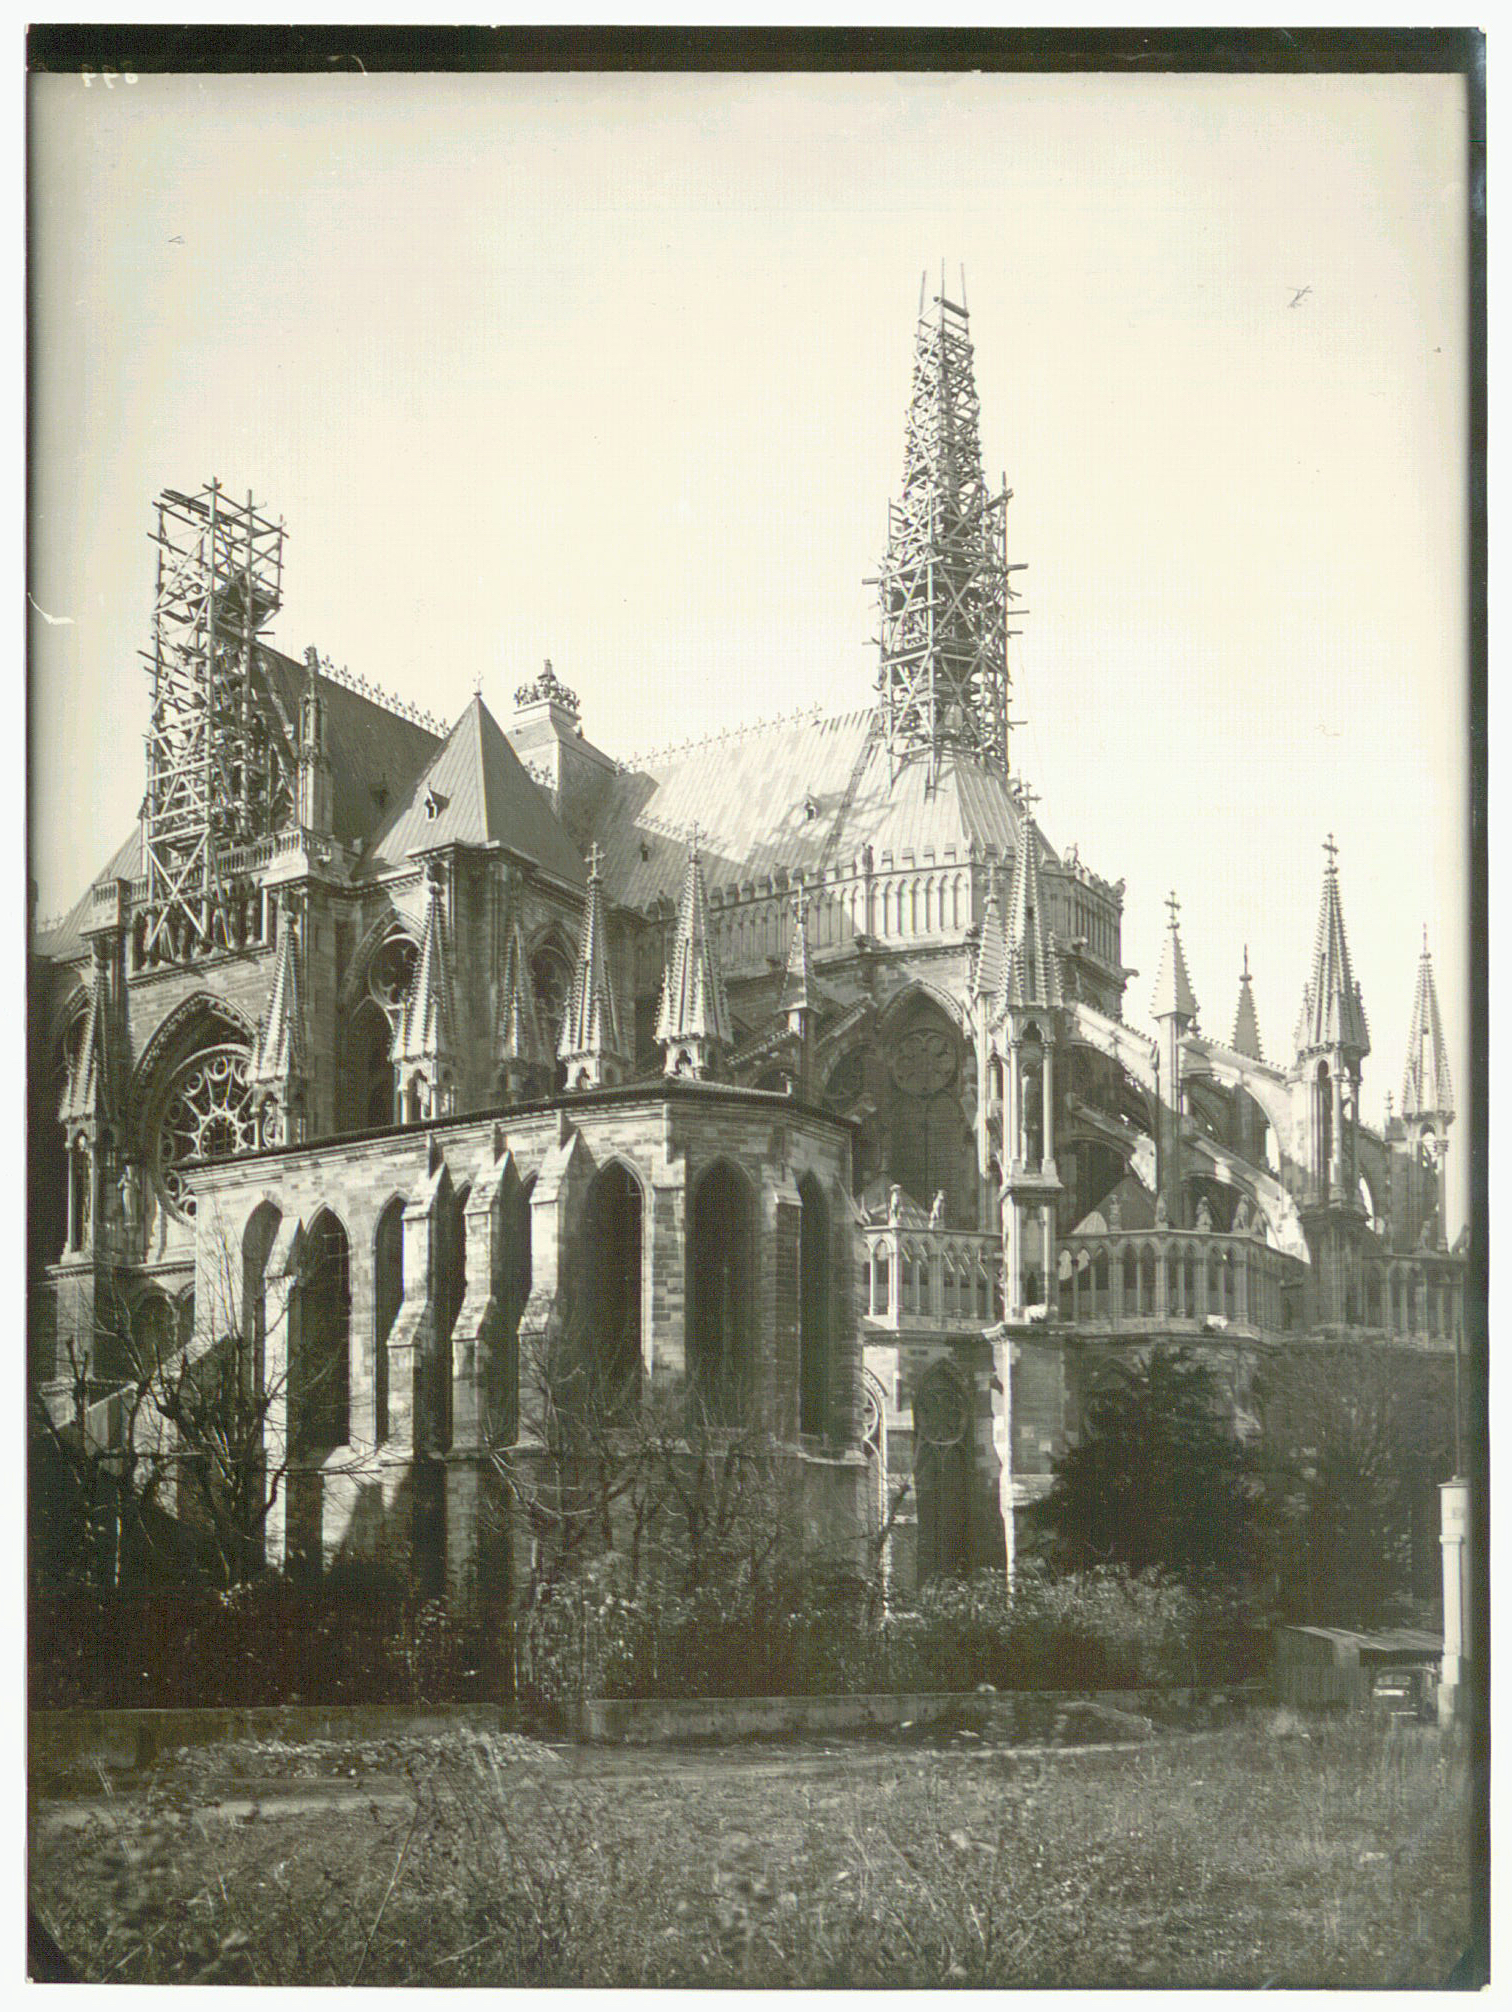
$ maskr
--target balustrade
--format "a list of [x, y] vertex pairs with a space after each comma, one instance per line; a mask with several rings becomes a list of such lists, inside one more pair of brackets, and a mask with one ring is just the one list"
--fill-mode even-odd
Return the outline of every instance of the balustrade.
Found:
[[874, 1324], [894, 1329], [954, 1330], [991, 1325], [1002, 1317], [1002, 1241], [995, 1234], [880, 1224], [860, 1231], [863, 1247], [861, 1263], [867, 1318]]

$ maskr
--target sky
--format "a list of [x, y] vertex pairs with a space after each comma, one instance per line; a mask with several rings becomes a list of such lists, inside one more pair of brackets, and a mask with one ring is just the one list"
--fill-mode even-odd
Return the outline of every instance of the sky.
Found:
[[[1010, 559], [1025, 562], [1011, 761], [1037, 788], [1045, 835], [1126, 888], [1127, 1018], [1145, 1025], [1171, 889], [1205, 1031], [1227, 1039], [1247, 944], [1267, 1058], [1285, 1062], [1309, 965], [1329, 833], [1372, 1036], [1362, 1108], [1373, 1123], [1400, 1087], [1418, 954], [1427, 927], [1460, 1106], [1468, 1087], [1467, 333], [1465, 88], [1457, 77], [388, 76], [30, 80], [30, 867], [44, 918], [72, 903], [131, 828], [143, 793], [154, 495], [218, 479], [286, 519], [285, 600], [271, 638], [296, 657], [308, 645], [449, 720], [481, 689], [500, 722], [545, 657], [579, 694], [588, 737], [619, 756], [816, 704], [835, 712], [867, 704], [876, 670], [872, 588], [899, 479], [920, 273], [965, 274], [988, 473], [1007, 472]], [[1464, 1111], [1450, 1164], [1450, 1236], [1464, 1217]]]

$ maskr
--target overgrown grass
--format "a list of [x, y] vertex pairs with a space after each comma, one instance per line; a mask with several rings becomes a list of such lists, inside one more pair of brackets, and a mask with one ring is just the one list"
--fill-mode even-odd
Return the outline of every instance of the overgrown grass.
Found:
[[49, 1928], [87, 1979], [403, 1984], [755, 1985], [1436, 1984], [1444, 1981], [1468, 1934], [1469, 1804], [1465, 1763], [1436, 1730], [1357, 1718], [1308, 1723], [1264, 1713], [1223, 1734], [1157, 1740], [1130, 1751], [1033, 1755], [981, 1748], [742, 1749], [700, 1756], [563, 1753], [515, 1739], [436, 1742], [390, 1758], [385, 1778], [312, 1754], [309, 1765], [349, 1799], [273, 1803], [289, 1779], [233, 1791], [269, 1804], [213, 1809], [203, 1759], [162, 1772], [149, 1791], [92, 1810], [43, 1810], [32, 1860], [33, 1898]]

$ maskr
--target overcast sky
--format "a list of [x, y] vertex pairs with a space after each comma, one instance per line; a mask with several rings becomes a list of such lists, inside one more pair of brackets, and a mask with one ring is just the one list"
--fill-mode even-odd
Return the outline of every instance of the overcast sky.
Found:
[[[475, 687], [507, 724], [513, 688], [547, 657], [581, 696], [587, 734], [617, 755], [815, 703], [835, 711], [866, 704], [875, 670], [871, 589], [898, 480], [920, 270], [965, 269], [988, 467], [1011, 483], [1010, 558], [1028, 562], [1012, 757], [1040, 790], [1046, 835], [1110, 878], [1126, 877], [1127, 1017], [1146, 1024], [1167, 892], [1174, 885], [1204, 1028], [1227, 1039], [1247, 941], [1267, 1057], [1285, 1061], [1310, 958], [1327, 833], [1336, 835], [1346, 920], [1372, 1031], [1364, 1114], [1398, 1095], [1418, 951], [1427, 924], [1462, 1106], [1467, 1075], [1466, 180], [1462, 83], [1456, 78], [346, 77], [31, 81], [32, 556], [31, 656], [33, 868], [44, 916], [69, 905], [131, 827], [142, 794], [153, 495], [218, 478], [288, 521], [281, 647], [321, 651], [450, 719]], [[1464, 1214], [1464, 1111], [1451, 1162], [1451, 1235]]]

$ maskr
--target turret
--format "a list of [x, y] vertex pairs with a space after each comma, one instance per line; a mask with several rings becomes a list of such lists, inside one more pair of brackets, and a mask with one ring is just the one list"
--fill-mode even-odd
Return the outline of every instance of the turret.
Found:
[[1003, 1209], [1007, 1310], [1009, 1320], [1024, 1318], [1028, 1308], [1049, 1303], [1055, 1271], [1055, 1216], [1060, 1187], [1054, 1156], [1054, 1057], [1063, 998], [1055, 939], [1045, 928], [1032, 793], [1025, 791], [1020, 798], [1022, 817], [1007, 922], [1002, 975], [995, 1018], [995, 1041], [1005, 1053], [1005, 1105], [1003, 1121], [1004, 1188]]
[[1254, 1061], [1263, 1061], [1263, 1057], [1256, 1006], [1252, 989], [1247, 943], [1244, 948], [1244, 961], [1230, 1047], [1236, 1052]]
[[1417, 1243], [1426, 1226], [1432, 1243], [1442, 1248], [1444, 1241], [1444, 1179], [1449, 1127], [1455, 1116], [1453, 1092], [1425, 925], [1407, 1044], [1401, 1111], [1402, 1126], [1410, 1156], [1409, 1190], [1410, 1236]]
[[663, 1049], [665, 1074], [701, 1078], [712, 1073], [732, 1045], [731, 1021], [723, 980], [708, 919], [706, 894], [695, 829], [688, 856], [671, 959], [664, 970], [655, 1037]]
[[259, 1026], [248, 1080], [260, 1098], [259, 1131], [264, 1144], [293, 1144], [304, 1139], [306, 1127], [305, 1047], [299, 978], [297, 929], [285, 910], [281, 926], [267, 1014]]
[[1172, 1226], [1185, 1226], [1182, 1156], [1182, 1039], [1197, 1026], [1198, 1007], [1184, 955], [1178, 927], [1179, 903], [1173, 890], [1167, 903], [1169, 921], [1154, 989], [1152, 1012], [1162, 1032], [1159, 1050], [1161, 1086], [1158, 1188], [1165, 1203], [1167, 1217]]
[[304, 830], [329, 836], [333, 828], [333, 794], [331, 765], [326, 744], [325, 699], [320, 689], [317, 650], [312, 646], [306, 650], [307, 684], [301, 702], [297, 786], [297, 821]]
[[541, 1030], [538, 1004], [523, 939], [518, 912], [512, 915], [505, 936], [499, 977], [495, 1059], [500, 1089], [508, 1102], [519, 1102], [549, 1085], [553, 1064]]
[[558, 1059], [565, 1065], [568, 1090], [609, 1086], [623, 1080], [627, 1066], [610, 969], [601, 873], [602, 852], [595, 842], [588, 854], [587, 900], [573, 978], [558, 1045]]
[[1336, 846], [1331, 835], [1325, 844], [1326, 862], [1311, 972], [1296, 1029], [1291, 1073], [1297, 1155], [1306, 1171], [1305, 1199], [1315, 1206], [1357, 1207], [1358, 1176], [1356, 1147], [1361, 1064], [1371, 1045], [1360, 990], [1352, 974], [1340, 898]]

